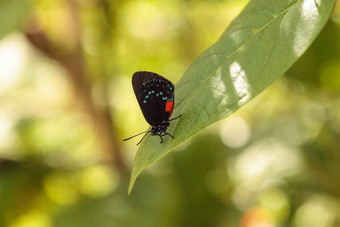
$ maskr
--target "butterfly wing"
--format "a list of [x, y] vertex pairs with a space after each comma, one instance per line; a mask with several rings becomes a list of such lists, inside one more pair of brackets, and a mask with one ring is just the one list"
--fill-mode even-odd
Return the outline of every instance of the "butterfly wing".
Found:
[[172, 108], [169, 112], [169, 103], [166, 102], [172, 102], [172, 107], [174, 103], [174, 85], [170, 81], [159, 75], [155, 73], [149, 72], [142, 71], [134, 73], [132, 79], [132, 83], [135, 94], [143, 114], [147, 122], [152, 126], [156, 126], [160, 125], [163, 120], [168, 120], [171, 114]]

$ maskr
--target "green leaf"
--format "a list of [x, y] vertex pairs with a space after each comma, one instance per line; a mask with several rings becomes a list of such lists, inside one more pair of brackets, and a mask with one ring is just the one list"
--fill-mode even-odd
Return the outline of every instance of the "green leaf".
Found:
[[2, 38], [9, 33], [16, 29], [20, 28], [23, 24], [29, 13], [31, 8], [31, 2], [28, 0], [0, 0], [0, 39]]
[[335, 4], [335, 0], [282, 0], [278, 1], [268, 0], [252, 0], [235, 20], [231, 24], [219, 40], [209, 48], [190, 66], [176, 86], [175, 91], [176, 104], [174, 113], [174, 117], [182, 113], [182, 117], [175, 121], [171, 122], [168, 132], [173, 135], [176, 139], [167, 138], [161, 145], [159, 137], [148, 136], [140, 145], [135, 158], [129, 189], [130, 193], [136, 179], [143, 169], [161, 158], [174, 148], [204, 128], [234, 112], [261, 92], [280, 76], [285, 73], [310, 45], [326, 23]]

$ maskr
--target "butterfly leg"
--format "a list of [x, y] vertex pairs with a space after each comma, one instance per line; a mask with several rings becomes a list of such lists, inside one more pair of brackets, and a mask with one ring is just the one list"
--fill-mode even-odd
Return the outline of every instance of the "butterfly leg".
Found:
[[159, 143], [163, 143], [163, 136], [160, 132], [158, 135], [161, 139], [161, 142]]
[[175, 138], [170, 134], [166, 132], [165, 133], [164, 132], [162, 136], [168, 135], [173, 139]]
[[166, 133], [161, 134], [163, 133], [156, 134], [161, 138], [161, 142], [159, 143], [163, 143], [164, 139], [163, 141], [163, 136], [169, 135], [173, 140], [174, 138], [171, 134], [164, 132]]
[[177, 119], [181, 117], [182, 115], [181, 113], [180, 115], [174, 118], [169, 120], [170, 121], [176, 120]]
[[166, 136], [167, 135], [171, 137], [173, 139], [175, 138], [170, 134], [166, 132], [165, 131], [162, 135], [161, 133], [161, 136]]

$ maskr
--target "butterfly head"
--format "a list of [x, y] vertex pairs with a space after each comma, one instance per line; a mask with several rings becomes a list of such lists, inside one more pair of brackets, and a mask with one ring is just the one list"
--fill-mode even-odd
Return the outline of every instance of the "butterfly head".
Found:
[[159, 133], [165, 133], [167, 129], [170, 125], [169, 121], [162, 121], [162, 123], [161, 124], [157, 126], [153, 126], [151, 129], [151, 135], [155, 135]]

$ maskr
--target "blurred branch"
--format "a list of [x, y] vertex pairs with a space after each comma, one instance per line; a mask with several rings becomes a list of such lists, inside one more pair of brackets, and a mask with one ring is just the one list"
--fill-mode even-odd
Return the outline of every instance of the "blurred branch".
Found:
[[26, 29], [25, 34], [30, 43], [36, 48], [50, 58], [58, 62], [67, 72], [77, 100], [85, 111], [92, 126], [99, 142], [106, 156], [105, 159], [113, 164], [114, 167], [121, 173], [125, 171], [125, 166], [121, 157], [116, 135], [116, 134], [112, 126], [112, 122], [109, 109], [107, 105], [99, 109], [94, 102], [91, 95], [91, 83], [87, 80], [91, 77], [86, 69], [81, 42], [80, 26], [77, 3], [72, 0], [67, 0], [71, 16], [73, 30], [69, 32], [74, 33], [76, 40], [76, 44], [72, 50], [73, 51], [60, 50], [60, 47], [57, 48], [35, 21], [31, 21], [30, 26]]
[[0, 158], [0, 172], [4, 171], [12, 167], [17, 165], [18, 163], [16, 161], [5, 159]]

